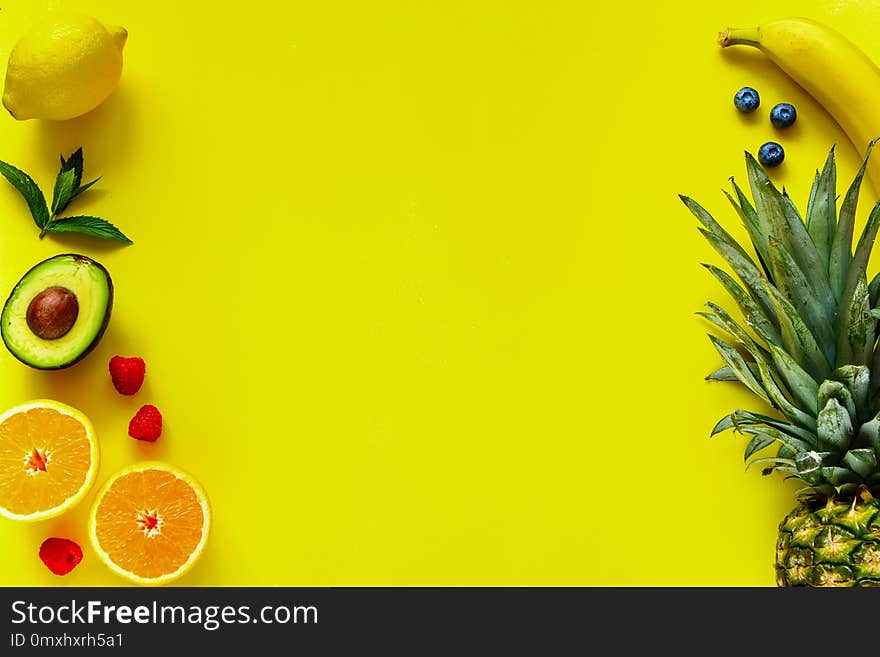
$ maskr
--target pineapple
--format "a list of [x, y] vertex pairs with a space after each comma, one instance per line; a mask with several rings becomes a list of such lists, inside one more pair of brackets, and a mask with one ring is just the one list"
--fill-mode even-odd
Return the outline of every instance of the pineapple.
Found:
[[861, 167], [837, 211], [836, 168], [833, 148], [813, 184], [804, 220], [784, 189], [780, 192], [752, 156], [746, 153], [746, 165], [753, 204], [733, 180], [733, 194], [724, 192], [746, 227], [755, 255], [736, 242], [698, 203], [682, 195], [682, 200], [703, 226], [699, 229], [740, 280], [714, 265], [704, 265], [734, 299], [745, 321], [741, 324], [717, 304], [707, 303], [708, 312], [699, 313], [725, 336], [708, 335], [725, 365], [707, 376], [708, 380], [738, 382], [775, 411], [771, 415], [739, 409], [720, 419], [711, 435], [730, 429], [749, 438], [744, 454], [749, 466], [760, 465], [765, 475], [777, 471], [801, 481], [797, 506], [780, 524], [776, 552], [776, 579], [779, 586], [880, 586], [880, 347], [878, 340], [880, 274], [868, 282], [866, 267], [880, 224], [880, 203], [875, 205], [853, 251], [855, 215], [862, 178], [875, 141], [870, 144]]

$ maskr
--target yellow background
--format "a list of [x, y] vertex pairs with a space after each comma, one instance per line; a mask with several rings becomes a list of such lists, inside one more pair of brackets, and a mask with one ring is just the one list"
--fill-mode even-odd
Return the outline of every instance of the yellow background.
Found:
[[[0, 12], [0, 56], [4, 62], [16, 38], [49, 7], [75, 8], [130, 30], [121, 85], [109, 101], [89, 115], [59, 125], [0, 116], [0, 158], [25, 169], [50, 191], [60, 155], [84, 146], [87, 177], [104, 177], [74, 208], [117, 222], [136, 242], [125, 249], [87, 239], [48, 237], [40, 242], [22, 201], [7, 183], [0, 184], [0, 297], [35, 263], [60, 252], [81, 251], [107, 265], [117, 289], [109, 331], [95, 352], [71, 370], [38, 373], [0, 352], [0, 406], [48, 396], [79, 407], [94, 420], [104, 452], [98, 482], [137, 460], [162, 458], [195, 474], [212, 498], [215, 522], [207, 551], [180, 585], [771, 585], [776, 525], [793, 504], [793, 486], [742, 468], [742, 437], [707, 435], [721, 414], [757, 404], [733, 384], [706, 384], [702, 377], [720, 364], [695, 313], [707, 298], [733, 305], [698, 262], [719, 262], [676, 195], [687, 192], [741, 236], [721, 189], [732, 174], [744, 179], [742, 154], [776, 135], [786, 148], [787, 161], [774, 175], [803, 206], [814, 170], [837, 141], [841, 186], [853, 176], [859, 156], [824, 111], [756, 52], [721, 52], [714, 43], [719, 29], [803, 13], [840, 29], [879, 61], [880, 10], [870, 0], [740, 0], [736, 3], [457, 2], [175, 2], [6, 0]], [[64, 580], [51, 575], [36, 556], [47, 535], [71, 536], [85, 546], [89, 498], [60, 519], [28, 525], [0, 519], [0, 585], [122, 585], [87, 547], [85, 561]], [[144, 356], [148, 382], [134, 399], [117, 395], [110, 383], [106, 364], [113, 354]], [[155, 403], [166, 416], [165, 433], [153, 446], [126, 436], [128, 418], [143, 403]], [[772, 130], [766, 113], [779, 100], [797, 104], [799, 122], [784, 134]], [[746, 83], [763, 93], [758, 115], [744, 117], [733, 110], [732, 95]]]

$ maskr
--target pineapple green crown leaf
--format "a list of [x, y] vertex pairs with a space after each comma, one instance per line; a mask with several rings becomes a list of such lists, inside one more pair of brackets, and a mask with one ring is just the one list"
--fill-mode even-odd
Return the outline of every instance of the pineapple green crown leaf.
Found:
[[[744, 153], [751, 200], [731, 177], [733, 193], [723, 192], [747, 231], [750, 249], [743, 247], [693, 198], [679, 196], [701, 225], [698, 229], [737, 277], [712, 264], [703, 265], [721, 284], [741, 311], [743, 325], [717, 304], [706, 303], [707, 311], [698, 313], [725, 336], [708, 335], [724, 364], [705, 379], [740, 383], [783, 417], [779, 418], [738, 409], [722, 418], [711, 431], [713, 436], [729, 429], [749, 437], [744, 456], [748, 467], [761, 464], [766, 475], [776, 470], [803, 481], [799, 495], [810, 500], [880, 493], [880, 315], [880, 275], [867, 279], [868, 261], [880, 227], [880, 201], [873, 208], [854, 246], [857, 201], [871, 151], [880, 139], [870, 142], [863, 162], [837, 210], [837, 175], [834, 146], [814, 180], [803, 217], [784, 189], [780, 192], [751, 153]], [[759, 456], [767, 447], [779, 446], [775, 456]]]

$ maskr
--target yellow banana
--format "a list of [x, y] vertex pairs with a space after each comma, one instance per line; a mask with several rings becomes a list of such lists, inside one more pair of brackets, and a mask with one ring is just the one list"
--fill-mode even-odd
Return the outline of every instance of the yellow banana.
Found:
[[[828, 111], [848, 137], [860, 154], [864, 154], [871, 140], [880, 136], [880, 68], [861, 50], [837, 31], [807, 18], [789, 18], [769, 22], [755, 28], [730, 28], [719, 34], [719, 46], [745, 45], [759, 48]], [[880, 194], [880, 158], [874, 157], [868, 167], [868, 176], [876, 193]]]

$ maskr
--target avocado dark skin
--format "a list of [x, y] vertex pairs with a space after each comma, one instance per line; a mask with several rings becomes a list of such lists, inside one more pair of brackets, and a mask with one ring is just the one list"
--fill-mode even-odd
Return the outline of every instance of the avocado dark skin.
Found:
[[[4, 305], [0, 327], [4, 343], [12, 355], [28, 366], [43, 370], [56, 370], [69, 367], [77, 363], [94, 350], [106, 331], [112, 311], [114, 290], [110, 275], [101, 264], [86, 256], [78, 254], [62, 254], [40, 262], [25, 273], [13, 289]], [[51, 277], [51, 283], [42, 284], [42, 280]]]

